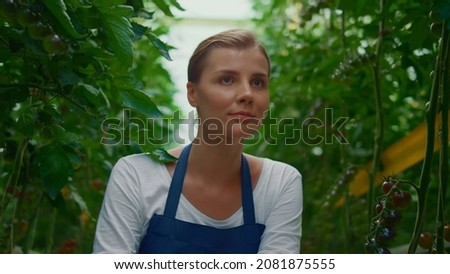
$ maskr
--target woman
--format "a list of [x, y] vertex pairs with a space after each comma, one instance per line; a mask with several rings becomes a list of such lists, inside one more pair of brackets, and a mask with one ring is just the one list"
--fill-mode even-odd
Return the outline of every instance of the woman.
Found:
[[268, 159], [242, 154], [243, 141], [257, 131], [269, 103], [269, 91], [270, 61], [264, 49], [251, 32], [243, 30], [230, 30], [212, 36], [200, 43], [190, 59], [188, 69], [187, 95], [190, 104], [198, 110], [199, 124], [196, 138], [189, 146], [173, 149], [168, 152], [179, 159], [176, 163], [166, 164], [157, 163], [144, 154], [127, 156], [119, 160], [111, 174], [97, 226], [93, 253], [299, 253], [300, 247], [302, 204], [302, 183], [300, 173], [290, 165]]

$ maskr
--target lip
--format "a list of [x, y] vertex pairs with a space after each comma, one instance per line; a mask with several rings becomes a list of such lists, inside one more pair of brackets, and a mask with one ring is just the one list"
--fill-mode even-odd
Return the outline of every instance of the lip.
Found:
[[252, 113], [245, 111], [236, 111], [238, 112], [233, 112], [228, 115], [230, 115], [234, 117], [245, 118], [255, 118], [255, 114], [254, 116]]

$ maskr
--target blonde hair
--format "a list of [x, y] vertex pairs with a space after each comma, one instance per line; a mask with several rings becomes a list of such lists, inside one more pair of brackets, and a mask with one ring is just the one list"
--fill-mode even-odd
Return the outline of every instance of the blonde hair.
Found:
[[188, 66], [188, 81], [195, 83], [199, 81], [204, 68], [205, 60], [209, 52], [216, 48], [226, 48], [247, 49], [253, 47], [257, 47], [265, 57], [268, 63], [268, 73], [270, 76], [270, 69], [271, 63], [267, 53], [263, 45], [258, 41], [253, 33], [249, 31], [240, 29], [233, 29], [218, 33], [202, 41], [197, 47], [190, 58]]

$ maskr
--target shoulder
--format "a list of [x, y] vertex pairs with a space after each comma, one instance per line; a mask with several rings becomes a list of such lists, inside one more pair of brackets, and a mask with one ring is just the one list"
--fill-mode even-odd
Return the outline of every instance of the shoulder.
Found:
[[164, 164], [156, 161], [152, 159], [150, 155], [146, 153], [141, 153], [139, 154], [133, 154], [122, 157], [117, 161], [113, 168], [113, 172], [114, 170], [133, 172], [139, 173], [143, 171], [154, 171], [161, 168]]
[[[293, 188], [297, 189], [302, 188], [302, 176], [300, 172], [293, 166], [289, 164], [279, 161], [268, 158], [262, 158], [250, 155], [246, 155], [250, 163], [255, 163], [257, 176], [259, 185], [264, 188], [268, 188], [273, 190], [277, 189], [280, 191], [288, 189]], [[253, 177], [253, 171], [252, 174]]]
[[302, 180], [302, 176], [300, 172], [293, 166], [283, 162], [266, 158], [264, 158], [264, 165], [262, 170], [259, 184], [269, 193], [272, 193], [272, 195], [283, 195], [289, 193], [288, 195], [294, 194], [298, 194], [302, 193], [303, 184]]
[[143, 153], [141, 154], [136, 154], [125, 156], [119, 159], [112, 169], [108, 182], [108, 186], [112, 189], [120, 189], [125, 193], [132, 191], [137, 191], [136, 196], [142, 196], [153, 193], [151, 189], [158, 189], [162, 186], [168, 185], [168, 181], [170, 184], [170, 177], [164, 164], [153, 159], [147, 154]]
[[300, 178], [301, 180], [301, 174], [298, 170], [298, 169], [291, 165], [280, 161], [274, 160], [268, 158], [264, 158], [264, 167], [263, 171], [265, 171], [267, 175], [288, 178]]

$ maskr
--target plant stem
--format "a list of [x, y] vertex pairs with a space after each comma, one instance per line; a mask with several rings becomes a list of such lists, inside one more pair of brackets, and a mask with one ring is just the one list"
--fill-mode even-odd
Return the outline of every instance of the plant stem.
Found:
[[381, 90], [381, 66], [380, 62], [382, 53], [383, 37], [383, 32], [385, 28], [384, 18], [383, 15], [385, 0], [380, 0], [380, 15], [381, 16], [379, 23], [379, 32], [377, 41], [375, 54], [376, 58], [372, 67], [372, 71], [374, 80], [374, 89], [376, 112], [376, 127], [374, 139], [374, 150], [373, 161], [372, 167], [370, 171], [369, 189], [368, 196], [368, 208], [369, 224], [371, 219], [372, 220], [374, 212], [373, 208], [374, 208], [375, 192], [374, 188], [375, 182], [375, 177], [378, 171], [380, 166], [380, 162], [381, 154], [383, 146], [384, 124], [384, 116], [382, 107]]
[[[12, 189], [15, 189], [21, 174], [21, 170], [23, 162], [23, 158], [28, 145], [28, 139], [24, 138], [20, 143], [17, 149], [12, 171], [4, 189], [1, 205], [0, 212], [0, 224], [2, 225], [4, 224], [5, 212], [9, 203], [10, 199], [10, 194], [7, 192]], [[11, 253], [10, 245], [7, 243], [5, 253]], [[5, 242], [10, 243], [11, 238], [9, 239]], [[13, 220], [11, 220], [11, 227], [13, 224]]]
[[57, 214], [58, 212], [56, 208], [54, 208], [52, 212], [47, 236], [46, 251], [47, 254], [50, 254], [52, 250], [54, 242], [54, 230], [55, 230]]
[[20, 170], [22, 166], [23, 157], [28, 144], [28, 141], [25, 137], [19, 145], [17, 149], [12, 171], [5, 187], [5, 193], [3, 194], [2, 207], [0, 213], [3, 213], [9, 200], [7, 197], [7, 191], [9, 187], [14, 187], [16, 186], [20, 176]]
[[56, 87], [48, 86], [42, 86], [30, 83], [26, 83], [28, 84], [0, 84], [0, 88], [35, 88], [41, 90], [51, 90], [53, 91], [57, 89]]
[[341, 31], [340, 35], [342, 46], [345, 52], [347, 46], [345, 33], [346, 27], [345, 21], [346, 17], [345, 14], [346, 16], [345, 10], [342, 10], [341, 19]]
[[32, 248], [33, 248], [34, 242], [35, 237], [37, 229], [38, 217], [40, 214], [42, 201], [43, 201], [44, 196], [41, 192], [41, 194], [36, 205], [34, 212], [31, 217], [29, 222], [31, 225], [30, 229], [28, 229], [26, 237], [26, 244], [24, 248], [24, 252], [25, 254], [29, 253]]
[[425, 211], [427, 194], [431, 178], [430, 177], [434, 148], [434, 143], [436, 126], [435, 121], [439, 99], [440, 82], [443, 75], [441, 74], [445, 49], [448, 43], [448, 31], [446, 31], [445, 22], [443, 25], [443, 32], [439, 47], [438, 57], [436, 62], [431, 92], [430, 96], [429, 107], [426, 111], [427, 133], [426, 150], [421, 173], [419, 185], [418, 200], [418, 206], [414, 230], [408, 250], [408, 253], [415, 253], [417, 248], [418, 242], [423, 225], [425, 216], [424, 211]]
[[[440, 157], [440, 172], [438, 195], [436, 227], [436, 252], [442, 254], [444, 253], [444, 239], [443, 235], [444, 231], [444, 221], [446, 189], [447, 187], [449, 173], [448, 164], [449, 159], [448, 154], [448, 123], [449, 99], [450, 77], [449, 69], [450, 67], [449, 49], [450, 45], [450, 39], [446, 39], [443, 68], [442, 69], [442, 76], [441, 111], [441, 118], [440, 142], [441, 146]], [[444, 36], [448, 36], [448, 30], [444, 28]]]

